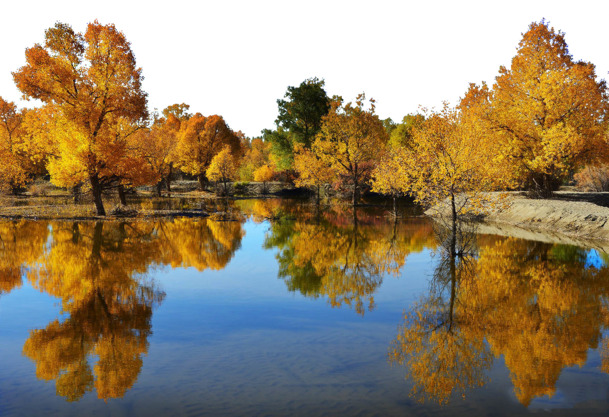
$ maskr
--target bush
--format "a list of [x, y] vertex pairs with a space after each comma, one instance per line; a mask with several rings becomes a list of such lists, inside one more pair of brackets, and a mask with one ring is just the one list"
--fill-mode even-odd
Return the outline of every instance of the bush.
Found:
[[576, 183], [576, 187], [583, 191], [593, 191], [598, 192], [605, 191], [609, 191], [609, 166], [603, 165], [593, 166], [591, 165], [586, 167], [582, 170], [573, 176]]
[[250, 182], [246, 181], [241, 181], [243, 182], [235, 182], [234, 185], [234, 193], [237, 194], [248, 194], [249, 190]]

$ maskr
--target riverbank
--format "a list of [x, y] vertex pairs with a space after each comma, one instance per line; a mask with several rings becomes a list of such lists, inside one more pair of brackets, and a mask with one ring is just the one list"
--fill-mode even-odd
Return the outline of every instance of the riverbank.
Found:
[[[205, 217], [231, 214], [226, 199], [216, 194], [213, 185], [203, 192], [198, 189], [198, 182], [185, 180], [173, 182], [170, 195], [165, 189], [162, 197], [157, 196], [156, 187], [141, 187], [127, 191], [127, 206], [121, 205], [115, 192], [104, 192], [103, 199], [107, 216], [98, 216], [90, 195], [86, 192], [81, 195], [78, 202], [74, 202], [74, 196], [66, 189], [54, 186], [47, 181], [40, 180], [30, 186], [24, 193], [17, 195], [0, 194], [0, 219], [20, 220], [80, 220], [147, 219], [175, 217]], [[234, 183], [233, 188], [234, 193], [229, 199], [256, 198], [269, 198], [291, 196], [298, 193], [302, 194], [302, 190], [279, 182], [263, 183]]]
[[[601, 246], [609, 248], [609, 193], [588, 193], [566, 190], [557, 192], [551, 199], [528, 199], [520, 193], [510, 193], [504, 201], [503, 207], [497, 209], [482, 217], [481, 231], [484, 232], [538, 240], [541, 235], [552, 237], [553, 242], [560, 241], [581, 246], [584, 242], [590, 242], [594, 247], [603, 242]], [[433, 215], [435, 210], [428, 210], [426, 214]]]

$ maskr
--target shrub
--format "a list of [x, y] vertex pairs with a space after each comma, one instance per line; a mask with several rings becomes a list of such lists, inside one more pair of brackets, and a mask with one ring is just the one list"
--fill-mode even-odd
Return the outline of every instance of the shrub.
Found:
[[605, 191], [609, 191], [609, 166], [605, 165], [597, 165], [595, 166], [591, 165], [586, 167], [576, 174], [574, 176], [577, 188], [583, 191], [594, 191], [598, 192]]

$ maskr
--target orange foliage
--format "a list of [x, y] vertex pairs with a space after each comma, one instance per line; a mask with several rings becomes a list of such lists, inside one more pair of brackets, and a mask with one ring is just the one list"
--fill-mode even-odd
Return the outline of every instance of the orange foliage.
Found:
[[206, 180], [205, 174], [215, 155], [219, 153], [225, 146], [229, 147], [233, 155], [241, 155], [241, 142], [239, 137], [236, 133], [232, 131], [221, 116], [215, 115], [207, 117], [197, 113], [184, 123], [179, 135], [179, 139], [176, 150], [176, 158], [181, 170], [189, 174], [197, 176], [202, 189]]
[[101, 25], [97, 21], [89, 24], [84, 34], [77, 33], [67, 24], [59, 23], [45, 31], [45, 43], [26, 49], [26, 64], [13, 74], [15, 82], [26, 98], [38, 99], [45, 103], [54, 105], [62, 122], [57, 124], [52, 134], [57, 144], [57, 154], [49, 161], [49, 171], [55, 184], [62, 186], [71, 186], [82, 181], [88, 181], [93, 193], [98, 214], [105, 214], [101, 194], [103, 182], [119, 180], [137, 184], [142, 174], [141, 161], [134, 160], [128, 151], [128, 138], [147, 118], [146, 95], [141, 89], [141, 69], [136, 67], [135, 58], [124, 35], [112, 25]]
[[360, 189], [366, 182], [371, 171], [378, 160], [388, 140], [388, 135], [381, 121], [375, 113], [375, 107], [374, 100], [370, 100], [370, 107], [367, 111], [364, 107], [365, 95], [361, 93], [357, 98], [355, 104], [349, 103], [343, 106], [341, 101], [334, 101], [329, 112], [322, 119], [321, 130], [312, 146], [313, 151], [325, 165], [332, 167], [342, 184], [352, 186], [353, 205], [357, 204]]

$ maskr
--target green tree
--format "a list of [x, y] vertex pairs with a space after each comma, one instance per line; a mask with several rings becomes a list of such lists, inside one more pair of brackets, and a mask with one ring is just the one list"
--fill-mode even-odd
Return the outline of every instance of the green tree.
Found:
[[315, 77], [304, 81], [297, 87], [289, 86], [283, 99], [277, 99], [279, 115], [275, 122], [278, 129], [274, 130], [266, 129], [262, 131], [265, 142], [271, 143], [271, 150], [275, 164], [278, 170], [283, 171], [291, 169], [293, 165], [294, 149], [295, 144], [300, 144], [309, 149], [315, 137], [320, 130], [322, 117], [328, 113], [331, 101], [324, 89], [325, 82]]
[[289, 86], [285, 95], [286, 100], [279, 99], [277, 102], [279, 110], [279, 115], [276, 121], [277, 125], [294, 134], [297, 142], [302, 143], [305, 147], [310, 148], [313, 139], [320, 130], [322, 117], [327, 114], [330, 108], [330, 99], [324, 89], [325, 81], [314, 77], [304, 81], [297, 87]]
[[390, 147], [394, 148], [401, 147], [407, 147], [411, 145], [413, 136], [413, 132], [416, 127], [420, 126], [425, 119], [425, 116], [418, 114], [409, 114], [403, 117], [402, 123], [394, 124], [392, 129], [388, 132], [390, 136], [389, 143]]

